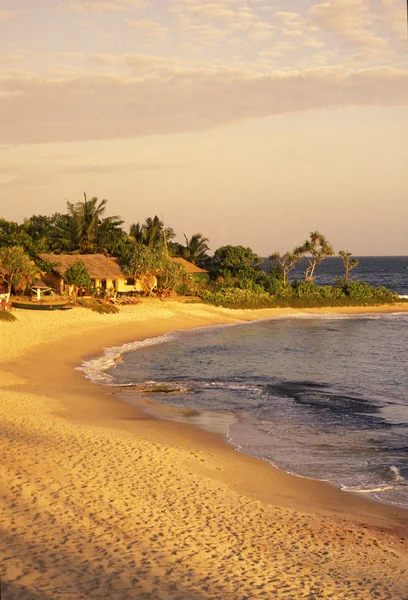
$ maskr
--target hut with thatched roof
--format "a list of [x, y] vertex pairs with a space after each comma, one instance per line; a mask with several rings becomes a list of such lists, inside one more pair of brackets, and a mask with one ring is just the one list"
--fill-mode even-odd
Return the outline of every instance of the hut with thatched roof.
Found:
[[208, 273], [208, 271], [199, 267], [196, 265], [192, 263], [181, 257], [172, 257], [171, 260], [176, 263], [184, 266], [186, 271], [188, 275], [194, 275]]
[[75, 255], [62, 255], [48, 254], [42, 253], [39, 258], [52, 264], [52, 270], [44, 275], [44, 280], [52, 287], [61, 293], [65, 291], [69, 291], [69, 287], [65, 284], [64, 277], [66, 271], [77, 261], [83, 261], [96, 288], [110, 292], [126, 293], [133, 292], [139, 292], [143, 289], [140, 283], [137, 279], [123, 275], [117, 258], [109, 257], [99, 254]]
[[[101, 254], [73, 255], [60, 255], [43, 253], [39, 255], [42, 260], [52, 264], [52, 269], [43, 276], [45, 283], [57, 291], [61, 294], [65, 291], [70, 291], [69, 287], [65, 282], [64, 277], [66, 270], [70, 268], [74, 263], [80, 260], [84, 263], [93, 282], [95, 287], [108, 292], [119, 293], [129, 293], [142, 292], [144, 289], [140, 281], [136, 278], [124, 275], [120, 267], [118, 259], [113, 257], [107, 257]], [[185, 267], [187, 274], [193, 276], [208, 272], [202, 269], [180, 257], [173, 257], [172, 261]]]

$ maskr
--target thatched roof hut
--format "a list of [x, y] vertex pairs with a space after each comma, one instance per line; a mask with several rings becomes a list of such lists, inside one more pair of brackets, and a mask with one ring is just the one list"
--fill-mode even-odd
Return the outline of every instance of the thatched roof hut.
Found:
[[184, 266], [188, 274], [206, 273], [209, 272], [188, 261], [181, 257], [172, 257], [171, 260], [176, 263], [180, 264]]
[[[60, 255], [43, 253], [39, 255], [42, 260], [52, 264], [52, 271], [43, 276], [46, 282], [61, 293], [67, 289], [64, 279], [65, 272], [77, 261], [83, 261], [96, 288], [101, 288], [104, 290], [109, 290], [113, 289], [117, 292], [122, 293], [130, 293], [144, 290], [139, 279], [127, 276], [122, 272], [117, 258], [109, 257], [100, 254], [74, 255]], [[202, 269], [180, 257], [175, 257], [171, 259], [176, 263], [184, 265], [187, 273], [193, 276], [197, 274], [208, 272]]]
[[71, 267], [76, 261], [83, 261], [90, 275], [91, 279], [105, 279], [113, 280], [124, 277], [117, 258], [111, 258], [100, 254], [74, 255], [62, 255], [48, 254], [42, 253], [40, 258], [53, 264], [53, 271], [63, 277], [67, 269]]

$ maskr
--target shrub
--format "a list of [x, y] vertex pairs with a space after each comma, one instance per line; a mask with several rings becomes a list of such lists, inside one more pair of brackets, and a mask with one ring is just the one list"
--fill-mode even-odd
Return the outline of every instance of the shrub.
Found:
[[200, 297], [204, 302], [218, 306], [222, 306], [228, 308], [262, 308], [270, 306], [271, 302], [271, 296], [267, 292], [236, 288], [225, 288], [214, 291], [204, 290], [199, 293]]
[[197, 285], [196, 285], [191, 282], [183, 282], [175, 286], [175, 291], [178, 295], [183, 296], [193, 296], [197, 295], [197, 290], [196, 292]]
[[347, 282], [343, 287], [344, 293], [351, 298], [363, 301], [371, 300], [375, 300], [379, 302], [394, 302], [397, 298], [397, 294], [388, 289], [383, 286], [377, 288], [372, 286], [366, 282], [360, 281]]
[[210, 290], [203, 290], [198, 293], [202, 301], [211, 304], [228, 308], [244, 308], [248, 309], [259, 308], [283, 308], [287, 307], [300, 308], [330, 307], [372, 305], [384, 304], [398, 300], [398, 296], [385, 288], [359, 287], [360, 293], [365, 290], [369, 295], [346, 295], [342, 288], [327, 286], [317, 286], [311, 282], [296, 282], [295, 285], [279, 289], [279, 295], [272, 295], [265, 291], [242, 289], [235, 287], [222, 287], [218, 284]]

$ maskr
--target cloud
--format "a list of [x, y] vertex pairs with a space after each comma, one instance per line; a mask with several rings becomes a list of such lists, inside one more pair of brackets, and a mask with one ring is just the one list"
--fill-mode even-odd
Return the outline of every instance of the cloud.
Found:
[[381, 4], [384, 10], [383, 17], [383, 21], [395, 40], [399, 43], [402, 43], [404, 52], [406, 53], [407, 35], [407, 17], [406, 8], [400, 0], [381, 0]]
[[22, 14], [28, 11], [24, 10], [0, 10], [0, 22], [5, 21], [15, 20], [17, 18]]
[[147, 3], [143, 0], [66, 0], [62, 3], [69, 11], [85, 13], [86, 12], [109, 12], [116, 11], [114, 12], [143, 8]]
[[147, 161], [145, 162], [127, 162], [104, 164], [90, 164], [70, 165], [64, 166], [58, 169], [59, 172], [64, 173], [79, 174], [90, 173], [111, 175], [117, 173], [130, 173], [136, 171], [159, 171], [177, 169], [193, 166], [193, 163], [171, 162], [161, 162]]
[[215, 3], [206, 3], [204, 2], [199, 4], [189, 4], [185, 5], [184, 9], [191, 13], [190, 14], [209, 19], [216, 20], [226, 21], [230, 21], [235, 18], [237, 14], [235, 10], [227, 9], [222, 5]]
[[169, 30], [157, 21], [149, 19], [138, 19], [134, 20], [127, 20], [126, 25], [139, 31], [145, 35], [151, 37], [157, 37], [161, 38], [166, 36]]
[[317, 38], [318, 29], [311, 21], [299, 13], [291, 11], [278, 11], [274, 14], [281, 33], [281, 44], [283, 44], [289, 40], [295, 41], [300, 46], [311, 48], [322, 48], [325, 44]]
[[10, 54], [0, 55], [0, 63], [11, 64], [17, 64], [26, 63], [27, 61], [27, 57], [20, 54], [14, 54]]
[[339, 67], [309, 69], [305, 71], [279, 71], [261, 74], [237, 69], [184, 69], [168, 66], [166, 78], [161, 74], [158, 60], [158, 76], [132, 77], [106, 74], [84, 75], [68, 78], [42, 78], [19, 73], [2, 78], [3, 94], [0, 98], [0, 143], [30, 143], [123, 138], [203, 130], [285, 113], [353, 106], [379, 106], [408, 105], [408, 74], [406, 70], [386, 67], [370, 68], [352, 71]]
[[309, 12], [314, 22], [326, 32], [333, 33], [338, 36], [344, 41], [354, 47], [360, 48], [365, 47], [384, 47], [388, 44], [384, 38], [376, 34], [375, 29], [377, 18], [376, 12], [368, 4], [367, 0], [333, 0], [326, 2], [314, 5]]
[[60, 52], [58, 53], [58, 57], [64, 60], [76, 60], [81, 59], [85, 56], [83, 54], [79, 52], [72, 51], [70, 52]]
[[202, 24], [194, 22], [188, 15], [180, 15], [178, 19], [178, 28], [181, 33], [190, 36], [194, 39], [194, 45], [192, 49], [193, 50], [199, 49], [200, 45], [202, 47], [210, 46], [220, 42], [228, 38], [229, 34], [228, 29], [223, 29], [219, 27], [215, 27], [209, 24]]
[[[180, 31], [196, 34], [202, 29], [204, 38], [205, 34], [204, 28], [208, 28], [212, 35], [212, 41], [216, 41], [218, 32], [218, 39], [222, 41], [225, 37], [238, 34], [247, 35], [250, 40], [255, 42], [270, 38], [274, 28], [272, 24], [260, 18], [246, 2], [227, 2], [220, 0], [216, 2], [206, 1], [196, 2], [188, 0], [174, 4], [173, 11], [178, 15]], [[201, 39], [200, 42], [205, 44], [205, 40]]]
[[91, 61], [104, 66], [113, 67], [123, 67], [131, 71], [133, 76], [137, 78], [144, 78], [144, 79], [170, 76], [171, 77], [177, 72], [189, 70], [182, 66], [182, 62], [176, 56], [158, 56], [147, 54], [130, 54], [120, 55], [105, 53], [99, 53], [91, 56]]

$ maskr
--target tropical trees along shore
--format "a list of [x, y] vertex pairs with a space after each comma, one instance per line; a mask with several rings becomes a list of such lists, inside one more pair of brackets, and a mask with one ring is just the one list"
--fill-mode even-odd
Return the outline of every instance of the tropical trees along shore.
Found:
[[[199, 232], [189, 237], [184, 233], [184, 244], [175, 241], [176, 233], [171, 227], [166, 227], [157, 214], [131, 226], [127, 233], [123, 228], [123, 222], [119, 216], [106, 216], [107, 200], [84, 195], [84, 200], [74, 203], [67, 201], [65, 213], [55, 213], [51, 216], [33, 215], [20, 224], [0, 219], [0, 286], [22, 291], [40, 274], [45, 272], [50, 266], [39, 259], [40, 253], [71, 254], [100, 254], [117, 257], [125, 274], [139, 279], [147, 296], [153, 294], [158, 280], [162, 289], [173, 289], [200, 296], [203, 300], [225, 305], [272, 305], [277, 303], [331, 303], [363, 301], [376, 302], [390, 301], [396, 296], [384, 288], [375, 289], [363, 282], [350, 281], [350, 273], [359, 264], [349, 251], [341, 250], [338, 254], [344, 268], [344, 276], [337, 279], [332, 286], [319, 286], [315, 284], [320, 264], [328, 257], [335, 256], [334, 248], [324, 235], [314, 230], [303, 244], [283, 253], [275, 252], [269, 256], [269, 269], [263, 268], [261, 258], [249, 247], [227, 245], [217, 248], [211, 257], [209, 253], [209, 239]], [[209, 271], [208, 280], [190, 285], [185, 269], [170, 259], [180, 257]], [[74, 270], [66, 275], [73, 286], [89, 284], [85, 271], [78, 263]], [[306, 265], [302, 281], [290, 281], [290, 275], [300, 260]]]

